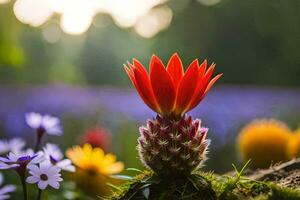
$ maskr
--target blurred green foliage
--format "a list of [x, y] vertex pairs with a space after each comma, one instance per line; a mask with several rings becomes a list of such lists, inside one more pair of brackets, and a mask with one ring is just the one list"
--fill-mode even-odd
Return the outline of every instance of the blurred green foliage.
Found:
[[[300, 15], [299, 11], [300, 0], [280, 0], [276, 1], [270, 0], [224, 0], [215, 6], [209, 7], [202, 5], [195, 0], [191, 0], [184, 3], [180, 0], [172, 0], [168, 3], [174, 13], [173, 19], [169, 28], [152, 39], [145, 39], [140, 37], [130, 29], [121, 29], [115, 26], [111, 18], [105, 15], [98, 15], [94, 23], [102, 26], [93, 26], [85, 35], [75, 36], [63, 34], [59, 41], [53, 44], [47, 43], [43, 38], [42, 30], [49, 25], [59, 26], [56, 18], [39, 28], [32, 28], [17, 21], [12, 11], [12, 3], [0, 6], [0, 83], [12, 83], [41, 84], [59, 82], [77, 84], [104, 84], [121, 85], [130, 83], [122, 70], [122, 64], [133, 57], [140, 59], [146, 65], [154, 52], [162, 57], [165, 62], [173, 52], [178, 51], [186, 65], [197, 57], [201, 59], [208, 58], [210, 62], [217, 62], [217, 71], [226, 74], [221, 80], [225, 83], [273, 85], [299, 85], [300, 63]], [[18, 68], [10, 66], [19, 66]]]
[[25, 57], [23, 50], [18, 41], [19, 24], [16, 19], [15, 19], [12, 11], [9, 6], [5, 5], [1, 5], [3, 6], [0, 6], [0, 66], [2, 65], [1, 64], [10, 66], [15, 67], [19, 67], [24, 61]]

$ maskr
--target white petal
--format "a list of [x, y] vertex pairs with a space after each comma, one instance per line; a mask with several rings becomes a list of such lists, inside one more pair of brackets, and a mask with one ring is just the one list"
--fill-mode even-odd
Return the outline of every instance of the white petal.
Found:
[[10, 152], [7, 156], [7, 159], [10, 161], [7, 161], [7, 162], [11, 161], [9, 162], [17, 162], [17, 160], [18, 160], [20, 156], [21, 156], [23, 155], [18, 155], [14, 153]]
[[55, 135], [59, 136], [62, 135], [63, 132], [61, 127], [58, 125], [57, 126], [47, 129], [47, 133], [51, 135]]
[[64, 179], [60, 178], [55, 179], [60, 182], [63, 181], [63, 180]]
[[59, 189], [60, 185], [57, 181], [49, 181], [49, 185], [56, 189]]
[[0, 200], [5, 200], [10, 199], [10, 195], [4, 195], [0, 194]]
[[66, 159], [63, 160], [58, 162], [57, 165], [58, 166], [62, 167], [63, 166], [67, 166], [71, 164], [72, 163], [71, 160], [67, 159]]
[[25, 120], [28, 125], [32, 128], [35, 129], [39, 128], [42, 122], [42, 116], [40, 114], [36, 113], [32, 113], [34, 112], [25, 114]]
[[28, 178], [27, 176], [26, 182], [31, 184], [39, 182], [41, 180], [36, 176], [29, 176]]
[[2, 174], [0, 172], [0, 185], [2, 185], [4, 181], [4, 178]]
[[49, 168], [47, 174], [49, 174], [50, 178], [52, 176], [59, 175], [60, 176], [59, 172], [62, 170], [57, 166], [51, 166], [53, 167]]
[[51, 181], [54, 182], [52, 181], [56, 182], [60, 182], [64, 180], [60, 177], [49, 177], [51, 178], [47, 181]]
[[44, 154], [42, 152], [38, 152], [36, 157], [31, 160], [30, 163], [31, 164], [36, 164], [41, 162], [45, 160]]
[[71, 172], [75, 172], [76, 170], [75, 166], [71, 165], [67, 166], [62, 167], [63, 170]]
[[7, 140], [0, 140], [0, 151], [1, 155], [5, 154], [10, 151], [9, 144]]
[[52, 165], [50, 161], [48, 160], [46, 160], [40, 163], [40, 169], [42, 173], [48, 174], [49, 172], [49, 170], [51, 170]]
[[58, 118], [50, 116], [51, 115], [45, 115], [44, 117], [43, 115], [42, 122], [42, 126], [47, 130], [52, 128], [58, 125], [59, 125], [60, 120]]
[[34, 150], [30, 148], [27, 148], [24, 152], [23, 150], [23, 155], [28, 155], [33, 156], [34, 154]]
[[0, 157], [0, 162], [4, 162], [9, 163], [11, 162], [11, 160], [5, 157]]
[[70, 160], [69, 159], [65, 159], [61, 161], [56, 164], [56, 166], [57, 166], [63, 170], [73, 172], [75, 172], [75, 167], [72, 165]]
[[48, 143], [47, 143], [43, 149], [45, 154], [45, 156], [48, 160], [50, 157], [50, 156], [57, 160], [61, 160], [63, 157], [63, 155], [61, 151], [57, 145], [56, 144]]
[[10, 140], [9, 143], [9, 147], [11, 151], [17, 153], [21, 151], [23, 147], [27, 144], [26, 143], [23, 139], [19, 138], [14, 138]]
[[13, 192], [16, 190], [16, 186], [12, 185], [7, 185], [3, 187], [0, 189], [0, 194], [3, 194]]
[[38, 187], [42, 190], [44, 190], [47, 186], [48, 185], [47, 181], [42, 181], [42, 180], [38, 182]]
[[31, 165], [27, 165], [28, 170], [29, 168], [29, 173], [33, 175], [40, 175], [40, 169], [35, 165], [29, 164]]
[[5, 170], [5, 169], [9, 169], [21, 166], [18, 164], [8, 164], [0, 162], [0, 169]]

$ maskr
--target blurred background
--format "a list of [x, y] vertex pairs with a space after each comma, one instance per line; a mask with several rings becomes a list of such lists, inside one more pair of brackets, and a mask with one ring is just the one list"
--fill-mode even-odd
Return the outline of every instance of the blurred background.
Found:
[[25, 125], [24, 113], [32, 111], [51, 114], [61, 118], [64, 129], [64, 137], [60, 142], [64, 149], [79, 142], [78, 136], [93, 127], [104, 127], [109, 135], [110, 142], [107, 148], [118, 155], [119, 160], [125, 161], [126, 167], [141, 167], [136, 150], [136, 140], [138, 136], [138, 126], [144, 124], [146, 119], [155, 116], [144, 104], [133, 89], [123, 69], [122, 64], [134, 57], [147, 65], [152, 54], [157, 54], [166, 62], [173, 52], [178, 52], [186, 67], [195, 57], [217, 63], [216, 72], [225, 74], [202, 103], [192, 113], [195, 117], [202, 118], [204, 126], [210, 127], [209, 136], [212, 142], [206, 169], [221, 173], [231, 169], [231, 163], [242, 164], [236, 150], [236, 136], [243, 125], [256, 118], [273, 117], [284, 121], [296, 129], [300, 123], [300, 0], [242, 0], [84, 0], [0, 0], [0, 137], [33, 136], [31, 130]]

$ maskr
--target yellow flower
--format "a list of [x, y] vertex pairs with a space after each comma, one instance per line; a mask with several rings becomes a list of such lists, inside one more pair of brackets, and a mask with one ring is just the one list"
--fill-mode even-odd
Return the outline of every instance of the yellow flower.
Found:
[[66, 152], [67, 157], [69, 157], [76, 166], [82, 169], [93, 173], [107, 175], [119, 173], [124, 169], [124, 166], [122, 162], [116, 162], [116, 156], [112, 154], [107, 154], [105, 155], [104, 151], [100, 148], [92, 148], [91, 144], [86, 144], [82, 147], [78, 146], [76, 146]]
[[116, 174], [121, 172], [124, 168], [124, 164], [121, 162], [116, 162], [116, 156], [112, 154], [105, 154], [101, 148], [94, 148], [89, 144], [85, 144], [83, 147], [79, 146], [75, 146], [72, 148], [67, 150], [66, 154], [68, 158], [72, 161], [77, 168], [75, 174], [70, 175], [72, 179], [76, 182], [77, 186], [83, 190], [92, 197], [103, 196], [111, 194], [111, 188], [106, 183], [119, 184], [123, 182], [118, 179], [111, 177], [110, 175]]
[[289, 139], [292, 137], [291, 131], [287, 125], [277, 120], [273, 119], [262, 119], [258, 120], [255, 120], [244, 127], [241, 131], [238, 138], [237, 143], [238, 148], [240, 153], [242, 157], [245, 161], [251, 159], [251, 163], [252, 167], [257, 167], [262, 168], [269, 167], [273, 163], [289, 160], [288, 159], [286, 151]]
[[291, 160], [293, 158], [300, 157], [300, 129], [299, 129], [297, 130], [296, 130], [294, 134], [291, 138], [288, 144], [287, 151], [288, 156]]

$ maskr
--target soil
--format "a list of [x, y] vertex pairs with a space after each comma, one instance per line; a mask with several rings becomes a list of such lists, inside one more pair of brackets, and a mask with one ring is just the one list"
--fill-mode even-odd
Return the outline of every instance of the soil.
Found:
[[252, 171], [248, 176], [251, 179], [261, 181], [270, 181], [284, 187], [292, 188], [293, 189], [300, 190], [300, 158], [284, 163], [275, 166], [271, 166], [269, 169]]

